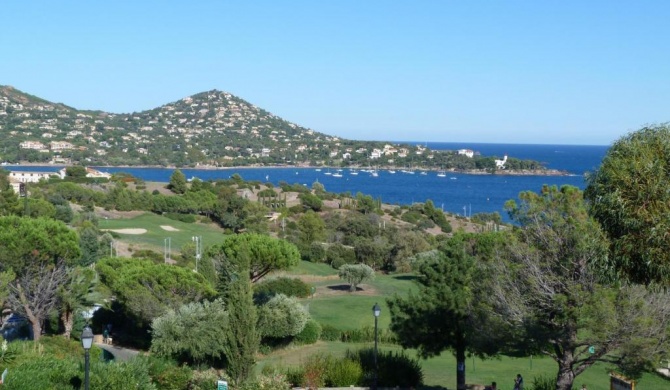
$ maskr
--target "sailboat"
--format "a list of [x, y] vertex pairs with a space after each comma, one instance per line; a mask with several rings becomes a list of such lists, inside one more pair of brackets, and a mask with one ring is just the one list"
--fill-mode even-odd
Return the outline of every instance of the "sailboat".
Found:
[[439, 177], [446, 177], [446, 172], [444, 170], [440, 170], [437, 175]]

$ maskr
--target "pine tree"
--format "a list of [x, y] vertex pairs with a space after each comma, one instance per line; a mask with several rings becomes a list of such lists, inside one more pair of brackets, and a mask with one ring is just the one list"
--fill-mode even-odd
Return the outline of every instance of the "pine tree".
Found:
[[177, 194], [182, 194], [186, 193], [187, 189], [187, 181], [185, 176], [178, 168], [173, 173], [170, 178], [169, 185], [170, 190]]
[[252, 285], [249, 274], [250, 258], [248, 250], [243, 250], [238, 253], [236, 261], [236, 271], [233, 275], [225, 294], [225, 299], [229, 313], [229, 325], [226, 331], [224, 351], [228, 362], [227, 370], [231, 379], [238, 384], [245, 382], [251, 374], [255, 363], [255, 355], [260, 343], [260, 336], [257, 330], [257, 313], [253, 301]]

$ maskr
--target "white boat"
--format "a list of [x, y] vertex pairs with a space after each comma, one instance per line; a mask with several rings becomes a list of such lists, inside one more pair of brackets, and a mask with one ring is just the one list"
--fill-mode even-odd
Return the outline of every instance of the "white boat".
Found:
[[329, 171], [331, 170], [329, 170], [323, 174], [327, 175], [331, 175], [333, 174]]
[[427, 175], [427, 171], [422, 171], [421, 170], [420, 175]]
[[446, 177], [446, 173], [443, 171], [439, 171], [441, 172], [438, 172], [437, 176], [440, 177]]
[[389, 170], [388, 172], [391, 174], [395, 174], [397, 172], [394, 170]]
[[335, 177], [340, 178], [344, 176], [341, 173], [337, 172], [333, 174], [332, 173], [332, 177]]
[[321, 172], [321, 169], [320, 168], [316, 168], [315, 171], [317, 172]]
[[351, 170], [350, 173], [352, 175], [358, 175], [358, 171], [354, 170]]
[[378, 177], [379, 175], [377, 171], [378, 170], [372, 170], [371, 172], [371, 176], [374, 177]]

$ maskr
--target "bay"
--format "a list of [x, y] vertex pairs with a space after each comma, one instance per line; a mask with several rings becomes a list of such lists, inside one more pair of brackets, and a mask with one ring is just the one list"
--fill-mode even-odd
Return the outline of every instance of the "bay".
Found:
[[[348, 192], [354, 195], [359, 192], [381, 199], [384, 203], [404, 205], [432, 200], [435, 206], [451, 213], [469, 216], [478, 213], [499, 212], [505, 221], [510, 221], [502, 207], [508, 199], [517, 199], [520, 192], [528, 190], [537, 191], [544, 185], [572, 185], [583, 189], [585, 185], [584, 174], [598, 168], [609, 146], [579, 145], [543, 145], [416, 142], [435, 150], [471, 149], [485, 156], [501, 156], [506, 154], [510, 157], [540, 161], [548, 168], [568, 171], [570, 176], [521, 176], [499, 175], [475, 175], [448, 173], [446, 177], [438, 177], [436, 172], [430, 172], [426, 175], [402, 173], [398, 170], [394, 175], [387, 170], [380, 170], [377, 178], [363, 172], [353, 176], [348, 168], [342, 171], [342, 178], [325, 174], [329, 169], [318, 171], [314, 168], [241, 168], [219, 169], [182, 169], [187, 178], [197, 177], [202, 180], [225, 179], [237, 173], [244, 179], [272, 183], [277, 186], [280, 182], [310, 186], [317, 181], [324, 185], [327, 191], [338, 193]], [[95, 167], [102, 171], [111, 173], [126, 172], [147, 181], [168, 182], [174, 169], [162, 168]], [[4, 166], [10, 170], [45, 171], [57, 171], [61, 167], [49, 166]]]

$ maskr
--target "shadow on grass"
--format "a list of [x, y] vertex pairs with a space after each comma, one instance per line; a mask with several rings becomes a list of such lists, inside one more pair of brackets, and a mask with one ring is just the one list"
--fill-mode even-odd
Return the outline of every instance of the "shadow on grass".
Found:
[[411, 281], [416, 279], [418, 277], [415, 275], [398, 275], [392, 277], [397, 280], [407, 281]]
[[[350, 285], [346, 284], [341, 284], [343, 285], [330, 285], [326, 287], [329, 289], [335, 291], [344, 291], [349, 292], [350, 290]], [[356, 291], [363, 291], [363, 289], [357, 286]]]

